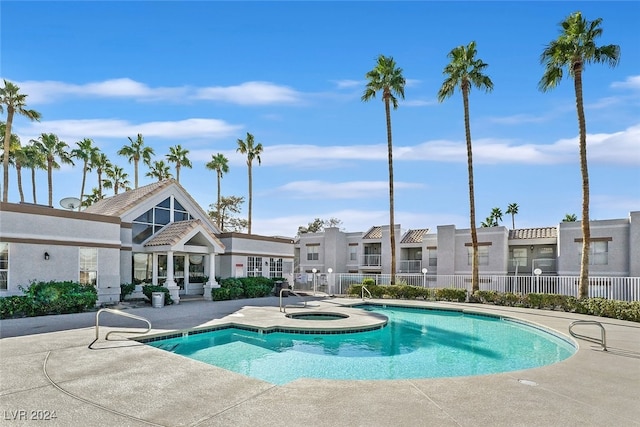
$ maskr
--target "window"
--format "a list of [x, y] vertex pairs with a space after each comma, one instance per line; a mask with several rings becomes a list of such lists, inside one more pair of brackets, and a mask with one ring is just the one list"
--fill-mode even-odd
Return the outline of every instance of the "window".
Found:
[[8, 243], [4, 242], [0, 242], [0, 290], [8, 290], [8, 280], [9, 258], [9, 247]]
[[428, 265], [432, 267], [438, 266], [437, 265], [437, 248], [428, 248]]
[[158, 232], [163, 227], [171, 222], [172, 214], [174, 222], [192, 219], [192, 217], [179, 202], [174, 199], [173, 204], [173, 213], [171, 207], [171, 198], [167, 198], [151, 209], [141, 215], [133, 221], [132, 232], [133, 243], [139, 244], [146, 240], [154, 234]]
[[592, 241], [590, 244], [590, 259], [589, 265], [608, 265], [608, 241]]
[[310, 261], [315, 261], [319, 260], [319, 246], [307, 246], [307, 260]]
[[272, 278], [279, 277], [283, 277], [283, 262], [282, 258], [270, 258], [269, 265], [269, 277]]
[[134, 284], [151, 283], [152, 279], [152, 254], [142, 253], [134, 253], [133, 256], [133, 266], [132, 264], [133, 272], [132, 276]]
[[[478, 265], [489, 265], [489, 246], [478, 246]], [[468, 265], [471, 266], [473, 258], [473, 250], [472, 246], [468, 246]]]
[[517, 267], [519, 268], [528, 266], [528, 247], [523, 247], [521, 248], [512, 248], [512, 258], [513, 268]]
[[247, 274], [248, 277], [258, 277], [262, 276], [262, 257], [248, 257], [248, 261]]
[[349, 260], [352, 261], [357, 261], [357, 248], [359, 248], [355, 245], [350, 245], [349, 248]]
[[81, 247], [79, 250], [79, 282], [82, 284], [97, 286], [98, 256], [97, 248], [85, 248]]

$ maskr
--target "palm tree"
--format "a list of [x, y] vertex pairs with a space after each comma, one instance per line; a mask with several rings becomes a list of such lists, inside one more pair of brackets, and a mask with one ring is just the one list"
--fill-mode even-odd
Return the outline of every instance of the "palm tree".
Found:
[[544, 92], [556, 87], [563, 77], [563, 71], [566, 67], [569, 76], [573, 78], [579, 131], [579, 154], [582, 179], [582, 243], [581, 266], [579, 285], [580, 298], [588, 298], [588, 271], [590, 244], [589, 204], [589, 183], [586, 148], [586, 123], [583, 104], [582, 75], [585, 64], [596, 63], [605, 63], [613, 68], [618, 64], [620, 56], [620, 46], [614, 45], [596, 46], [596, 39], [601, 36], [603, 30], [599, 27], [603, 19], [599, 18], [593, 21], [586, 21], [580, 12], [575, 12], [569, 16], [560, 24], [562, 28], [559, 37], [548, 44], [541, 55], [541, 63], [545, 65], [545, 71], [539, 83], [539, 89]]
[[91, 194], [86, 194], [82, 204], [83, 207], [88, 207], [92, 205], [98, 201], [102, 198], [101, 194], [98, 192], [100, 191], [97, 187], [93, 187], [92, 190]]
[[83, 161], [83, 175], [80, 194], [80, 203], [78, 209], [79, 212], [83, 206], [82, 202], [84, 194], [87, 172], [91, 170], [92, 165], [91, 162], [96, 156], [99, 150], [99, 148], [93, 145], [93, 139], [86, 138], [81, 141], [76, 142], [77, 147], [71, 151], [71, 156]]
[[472, 245], [472, 292], [479, 291], [478, 254], [478, 247], [475, 214], [475, 208], [473, 174], [472, 149], [469, 116], [469, 94], [472, 86], [490, 92], [493, 88], [493, 84], [490, 78], [482, 73], [488, 65], [481, 60], [475, 58], [477, 52], [475, 40], [465, 46], [459, 46], [451, 50], [447, 57], [452, 60], [444, 69], [443, 73], [447, 76], [438, 93], [438, 99], [440, 103], [453, 94], [456, 88], [460, 89], [463, 99], [468, 171], [470, 210], [470, 218]]
[[562, 221], [563, 222], [576, 222], [577, 220], [577, 216], [574, 214], [565, 214], [565, 216]]
[[25, 158], [24, 167], [31, 169], [31, 177], [32, 187], [33, 203], [37, 204], [36, 169], [46, 169], [46, 158], [41, 150], [35, 145], [32, 143], [22, 148]]
[[117, 153], [117, 154], [128, 158], [129, 163], [134, 162], [134, 182], [135, 188], [138, 188], [138, 170], [139, 161], [142, 159], [145, 164], [149, 165], [152, 155], [155, 155], [153, 148], [144, 146], [144, 140], [143, 135], [139, 133], [135, 141], [130, 137], [128, 137], [130, 144], [122, 147]]
[[510, 203], [507, 208], [505, 212], [507, 214], [511, 214], [512, 218], [512, 229], [515, 229], [515, 215], [518, 214], [518, 209], [519, 207], [517, 203]]
[[25, 102], [28, 95], [19, 93], [19, 87], [3, 78], [4, 82], [4, 87], [0, 88], [0, 113], [4, 113], [4, 108], [6, 105], [7, 113], [7, 117], [4, 135], [3, 150], [7, 155], [3, 156], [3, 202], [8, 202], [8, 188], [9, 176], [8, 172], [9, 166], [9, 161], [11, 134], [13, 119], [15, 113], [22, 115], [33, 121], [34, 120], [39, 121], [41, 117], [40, 113], [34, 110], [27, 109]]
[[[16, 168], [18, 189], [20, 197], [20, 202], [24, 202], [24, 198], [21, 175], [21, 168], [24, 162], [24, 153], [21, 146], [19, 137], [12, 133], [10, 138], [11, 138], [9, 145], [9, 163]], [[0, 137], [2, 140], [2, 144], [4, 147], [4, 141], [6, 126], [5, 122], [0, 122]], [[4, 156], [4, 150], [3, 152], [3, 158]]]
[[59, 140], [58, 136], [52, 133], [47, 134], [43, 132], [37, 141], [31, 141], [39, 148], [46, 158], [48, 179], [48, 198], [49, 206], [53, 208], [53, 194], [52, 171], [60, 168], [60, 163], [74, 165], [70, 154], [67, 150], [69, 144]]
[[218, 214], [217, 217], [217, 222], [216, 224], [220, 230], [220, 226], [221, 227], [219, 211], [220, 210], [221, 196], [221, 180], [224, 174], [229, 172], [228, 160], [222, 153], [217, 153], [216, 155], [212, 155], [212, 160], [205, 165], [207, 169], [216, 171], [217, 179], [217, 197], [216, 210]]
[[254, 136], [247, 132], [246, 139], [247, 140], [237, 139], [238, 147], [236, 151], [246, 155], [247, 159], [246, 163], [248, 167], [248, 217], [247, 226], [248, 234], [251, 234], [252, 216], [252, 163], [255, 158], [260, 166], [261, 160], [260, 155], [263, 151], [263, 147], [261, 143], [254, 145]]
[[167, 161], [170, 162], [175, 163], [176, 173], [176, 179], [179, 183], [180, 173], [180, 168], [183, 166], [188, 168], [192, 168], [192, 162], [186, 157], [190, 150], [186, 149], [183, 149], [179, 143], [177, 146], [169, 147], [170, 153], [166, 155]]
[[378, 55], [376, 66], [365, 75], [368, 81], [361, 100], [365, 102], [375, 98], [377, 92], [381, 91], [381, 97], [384, 104], [385, 110], [388, 150], [389, 194], [390, 243], [391, 247], [391, 284], [395, 284], [396, 262], [395, 227], [394, 210], [394, 189], [393, 166], [393, 151], [390, 106], [393, 105], [394, 111], [398, 106], [398, 101], [397, 96], [404, 99], [404, 89], [406, 81], [402, 74], [402, 69], [396, 66], [394, 59], [383, 55]]
[[503, 214], [500, 208], [499, 207], [495, 207], [493, 208], [492, 209], [491, 214], [490, 214], [493, 219], [494, 226], [498, 226], [500, 221], [501, 222], [503, 218]]
[[100, 199], [103, 198], [103, 183], [102, 174], [107, 170], [112, 167], [112, 164], [108, 158], [106, 154], [98, 151], [92, 159], [91, 162], [96, 171], [98, 180], [98, 194]]
[[128, 179], [128, 175], [123, 168], [116, 165], [112, 165], [105, 170], [106, 175], [110, 179], [104, 180], [104, 188], [112, 188], [114, 191], [114, 195], [118, 194], [120, 188], [123, 188], [126, 192], [129, 187], [130, 183]]
[[147, 177], [156, 178], [160, 181], [171, 178], [172, 176], [169, 165], [165, 164], [165, 162], [161, 160], [162, 161], [157, 161], [153, 162], [150, 166], [150, 171], [146, 175]]

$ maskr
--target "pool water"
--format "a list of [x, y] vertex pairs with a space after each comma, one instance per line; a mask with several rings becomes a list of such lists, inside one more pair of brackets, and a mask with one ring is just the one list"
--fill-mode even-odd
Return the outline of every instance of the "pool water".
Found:
[[385, 327], [373, 331], [342, 334], [329, 334], [261, 333], [232, 328], [147, 343], [150, 345], [229, 370], [279, 385], [301, 378], [318, 378], [342, 380], [373, 380], [450, 377], [489, 374], [526, 369], [553, 364], [569, 357], [577, 351], [569, 341], [541, 329], [511, 320], [449, 311], [368, 305], [361, 308], [385, 315], [390, 320]]

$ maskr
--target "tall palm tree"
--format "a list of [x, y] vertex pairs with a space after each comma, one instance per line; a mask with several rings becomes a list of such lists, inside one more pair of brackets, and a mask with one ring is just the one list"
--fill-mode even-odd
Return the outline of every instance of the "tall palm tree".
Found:
[[98, 192], [100, 191], [97, 187], [93, 187], [91, 193], [86, 195], [82, 203], [83, 208], [84, 207], [88, 207], [100, 200], [102, 197], [100, 193]]
[[[11, 139], [9, 145], [9, 163], [16, 168], [18, 189], [20, 197], [20, 202], [24, 202], [24, 196], [21, 175], [21, 168], [24, 162], [24, 153], [21, 146], [19, 137], [12, 133], [10, 137]], [[2, 142], [2, 146], [4, 146], [4, 141], [6, 126], [5, 122], [0, 122], [0, 137]], [[4, 149], [3, 151], [3, 158], [4, 156]]]
[[81, 141], [76, 142], [77, 147], [71, 151], [71, 156], [83, 161], [83, 174], [80, 195], [80, 203], [78, 209], [79, 212], [83, 206], [82, 202], [84, 194], [87, 172], [91, 170], [92, 166], [91, 162], [98, 152], [99, 148], [93, 145], [93, 140], [89, 138], [86, 138]]
[[518, 214], [518, 209], [519, 207], [517, 203], [510, 203], [507, 208], [505, 212], [507, 214], [511, 214], [512, 218], [512, 229], [515, 229], [515, 215]]
[[58, 136], [52, 133], [47, 134], [43, 132], [37, 141], [32, 141], [42, 152], [46, 158], [48, 179], [48, 198], [49, 206], [53, 208], [53, 192], [52, 173], [53, 169], [59, 169], [61, 164], [74, 164], [70, 154], [67, 150], [69, 147], [67, 143], [59, 140]]
[[183, 149], [180, 144], [169, 148], [170, 153], [166, 155], [167, 161], [170, 162], [175, 163], [176, 173], [176, 179], [179, 183], [180, 175], [180, 171], [181, 167], [192, 168], [192, 164], [187, 155], [190, 151], [187, 149]]
[[228, 160], [222, 153], [217, 153], [216, 155], [212, 155], [212, 160], [205, 164], [206, 168], [212, 170], [216, 171], [217, 179], [217, 195], [216, 212], [218, 213], [217, 218], [216, 224], [220, 230], [221, 225], [220, 216], [221, 190], [221, 180], [224, 174], [229, 172]]
[[134, 182], [135, 188], [138, 188], [139, 162], [141, 159], [145, 164], [149, 165], [152, 155], [155, 155], [153, 148], [144, 145], [144, 140], [143, 135], [139, 133], [135, 141], [129, 136], [130, 145], [125, 145], [119, 150], [117, 154], [126, 157], [130, 163], [134, 162]]
[[386, 127], [387, 132], [388, 154], [389, 192], [390, 246], [391, 244], [391, 284], [395, 284], [396, 264], [395, 226], [394, 211], [394, 188], [393, 165], [393, 153], [391, 119], [390, 106], [393, 105], [394, 111], [398, 106], [398, 101], [397, 97], [404, 99], [404, 89], [406, 81], [402, 74], [402, 69], [396, 66], [394, 59], [383, 55], [378, 55], [376, 66], [370, 71], [365, 74], [368, 81], [361, 100], [365, 102], [375, 98], [377, 92], [381, 92], [381, 97], [385, 107]]
[[498, 226], [500, 221], [501, 222], [503, 218], [503, 214], [500, 208], [498, 207], [493, 207], [490, 216], [493, 218], [494, 226]]
[[563, 222], [576, 222], [577, 220], [577, 216], [574, 214], [565, 214], [565, 216], [562, 221]]
[[8, 154], [3, 157], [3, 202], [8, 202], [8, 188], [9, 176], [8, 172], [9, 166], [9, 161], [11, 134], [13, 120], [15, 112], [26, 117], [30, 120], [34, 120], [39, 121], [41, 117], [40, 113], [34, 110], [30, 110], [26, 108], [26, 99], [28, 95], [19, 93], [19, 87], [3, 78], [5, 86], [0, 88], [0, 113], [4, 112], [5, 106], [7, 110], [7, 117], [4, 135], [3, 148], [3, 153]]
[[448, 55], [451, 61], [444, 69], [443, 73], [446, 77], [438, 93], [438, 101], [442, 102], [454, 94], [456, 87], [460, 89], [463, 99], [465, 131], [466, 138], [470, 209], [470, 220], [472, 244], [472, 292], [479, 291], [478, 254], [478, 247], [475, 214], [475, 207], [473, 173], [472, 148], [469, 114], [469, 94], [472, 86], [490, 92], [493, 88], [493, 84], [490, 78], [482, 73], [488, 65], [475, 57], [477, 52], [475, 40], [466, 45], [453, 48]]
[[165, 163], [163, 160], [153, 162], [150, 166], [150, 170], [146, 174], [147, 177], [155, 178], [160, 181], [173, 177], [170, 171], [170, 166]]
[[100, 199], [103, 198], [103, 181], [102, 174], [107, 170], [112, 167], [112, 164], [105, 153], [97, 151], [91, 161], [92, 166], [95, 168], [97, 174], [98, 184], [98, 194]]
[[251, 234], [252, 218], [252, 164], [254, 159], [257, 160], [259, 165], [261, 164], [261, 159], [260, 155], [263, 151], [263, 147], [261, 143], [255, 144], [254, 137], [251, 133], [247, 132], [246, 138], [245, 140], [237, 139], [238, 147], [236, 151], [247, 156], [247, 160], [246, 162], [248, 169], [248, 217], [247, 226], [248, 234]]
[[114, 195], [117, 195], [119, 193], [119, 189], [122, 188], [126, 191], [129, 188], [130, 182], [128, 179], [128, 175], [123, 168], [113, 164], [105, 170], [108, 179], [104, 181], [104, 188], [112, 188], [114, 191]]
[[32, 187], [33, 203], [36, 204], [37, 203], [36, 170], [41, 169], [46, 169], [46, 158], [43, 152], [35, 145], [32, 143], [27, 145], [22, 148], [25, 158], [24, 167], [31, 169], [31, 177]]
[[592, 63], [604, 63], [614, 68], [618, 64], [620, 56], [620, 46], [611, 44], [603, 46], [596, 46], [596, 39], [602, 35], [601, 18], [591, 21], [585, 20], [580, 12], [575, 12], [559, 24], [562, 28], [558, 37], [547, 45], [540, 57], [541, 63], [545, 65], [545, 71], [539, 83], [539, 89], [544, 92], [556, 87], [562, 79], [565, 67], [569, 76], [573, 78], [579, 131], [579, 154], [582, 179], [582, 248], [579, 287], [579, 298], [588, 298], [588, 271], [590, 244], [589, 204], [589, 182], [586, 147], [586, 123], [583, 104], [582, 73], [585, 65]]

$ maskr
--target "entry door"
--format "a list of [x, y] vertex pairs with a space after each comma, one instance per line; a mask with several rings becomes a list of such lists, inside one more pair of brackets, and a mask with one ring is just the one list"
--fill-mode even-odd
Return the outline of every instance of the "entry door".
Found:
[[180, 296], [185, 294], [185, 255], [178, 255], [174, 254], [174, 279], [180, 289], [179, 292]]

